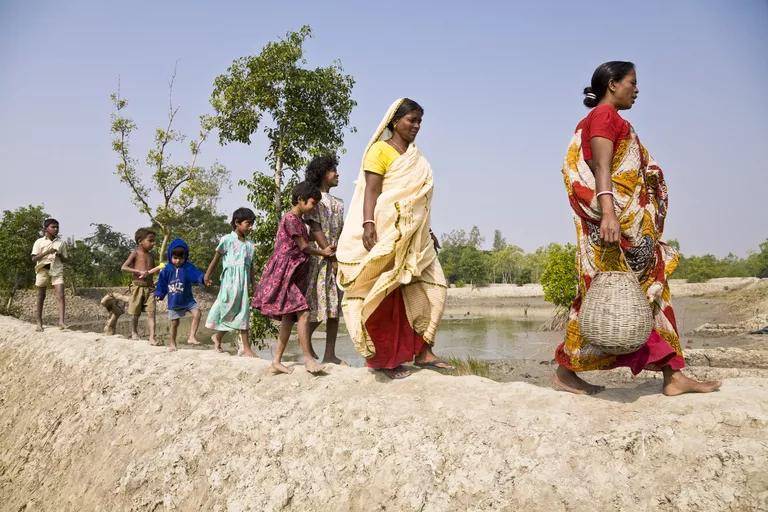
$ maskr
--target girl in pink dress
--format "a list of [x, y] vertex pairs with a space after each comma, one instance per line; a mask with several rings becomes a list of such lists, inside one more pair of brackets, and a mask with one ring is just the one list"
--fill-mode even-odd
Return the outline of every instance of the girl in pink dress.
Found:
[[293, 206], [281, 219], [276, 237], [274, 251], [265, 267], [252, 299], [252, 307], [268, 317], [281, 322], [272, 367], [273, 373], [291, 373], [293, 369], [282, 364], [281, 360], [294, 323], [298, 322], [298, 335], [306, 369], [311, 373], [323, 372], [323, 367], [317, 363], [311, 354], [310, 337], [309, 308], [306, 297], [309, 273], [309, 255], [327, 257], [333, 256], [336, 247], [330, 246], [320, 250], [310, 244], [307, 226], [304, 221], [303, 215], [312, 211], [321, 197], [320, 189], [306, 181], [298, 184], [292, 191], [292, 200]]

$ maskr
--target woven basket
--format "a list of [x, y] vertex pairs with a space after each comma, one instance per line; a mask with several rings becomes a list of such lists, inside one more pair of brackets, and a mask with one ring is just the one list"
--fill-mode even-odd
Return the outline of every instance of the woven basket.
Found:
[[651, 332], [653, 324], [652, 310], [633, 273], [609, 271], [596, 273], [582, 304], [579, 314], [579, 327], [581, 335], [591, 344], [610, 354], [618, 355], [632, 353], [641, 347], [647, 340]]

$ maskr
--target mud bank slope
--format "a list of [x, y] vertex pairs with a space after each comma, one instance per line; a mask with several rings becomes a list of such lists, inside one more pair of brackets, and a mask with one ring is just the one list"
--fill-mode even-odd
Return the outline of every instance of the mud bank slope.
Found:
[[210, 510], [235, 511], [258, 510], [756, 510], [768, 506], [768, 378], [735, 378], [727, 380], [721, 392], [708, 396], [662, 397], [655, 384], [608, 391], [594, 398], [568, 395], [520, 382], [503, 384], [476, 377], [450, 377], [423, 370], [403, 381], [386, 382], [364, 369], [334, 367], [326, 377], [313, 378], [300, 367], [290, 376], [268, 377], [266, 362], [217, 355], [209, 351], [186, 350], [175, 353], [115, 337], [50, 329], [38, 335], [29, 324], [0, 316], [0, 510]]

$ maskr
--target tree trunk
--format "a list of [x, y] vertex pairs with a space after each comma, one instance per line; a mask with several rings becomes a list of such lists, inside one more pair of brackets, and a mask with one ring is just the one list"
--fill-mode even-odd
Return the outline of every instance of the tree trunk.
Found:
[[274, 177], [276, 188], [274, 202], [275, 213], [279, 216], [281, 212], [281, 197], [282, 181], [283, 163], [279, 155], [276, 160], [275, 171]]
[[18, 275], [15, 280], [14, 285], [10, 293], [6, 306], [6, 311], [9, 312], [12, 305], [12, 303], [19, 286], [19, 280]]
[[163, 239], [159, 251], [159, 261], [161, 262], [166, 260], [166, 248], [168, 245], [171, 234], [169, 229], [163, 228]]

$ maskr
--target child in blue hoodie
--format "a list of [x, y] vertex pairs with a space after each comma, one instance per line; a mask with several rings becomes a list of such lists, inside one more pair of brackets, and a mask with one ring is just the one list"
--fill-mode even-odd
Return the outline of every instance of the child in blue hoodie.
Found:
[[195, 337], [200, 322], [201, 314], [192, 292], [192, 285], [197, 284], [204, 284], [204, 273], [188, 261], [189, 247], [182, 239], [174, 239], [168, 247], [167, 254], [168, 262], [160, 272], [157, 283], [155, 294], [158, 300], [162, 300], [167, 294], [168, 300], [168, 316], [171, 323], [171, 336], [168, 350], [173, 351], [177, 350], [176, 341], [177, 331], [180, 319], [188, 312], [192, 314], [192, 323], [187, 344], [199, 344]]

